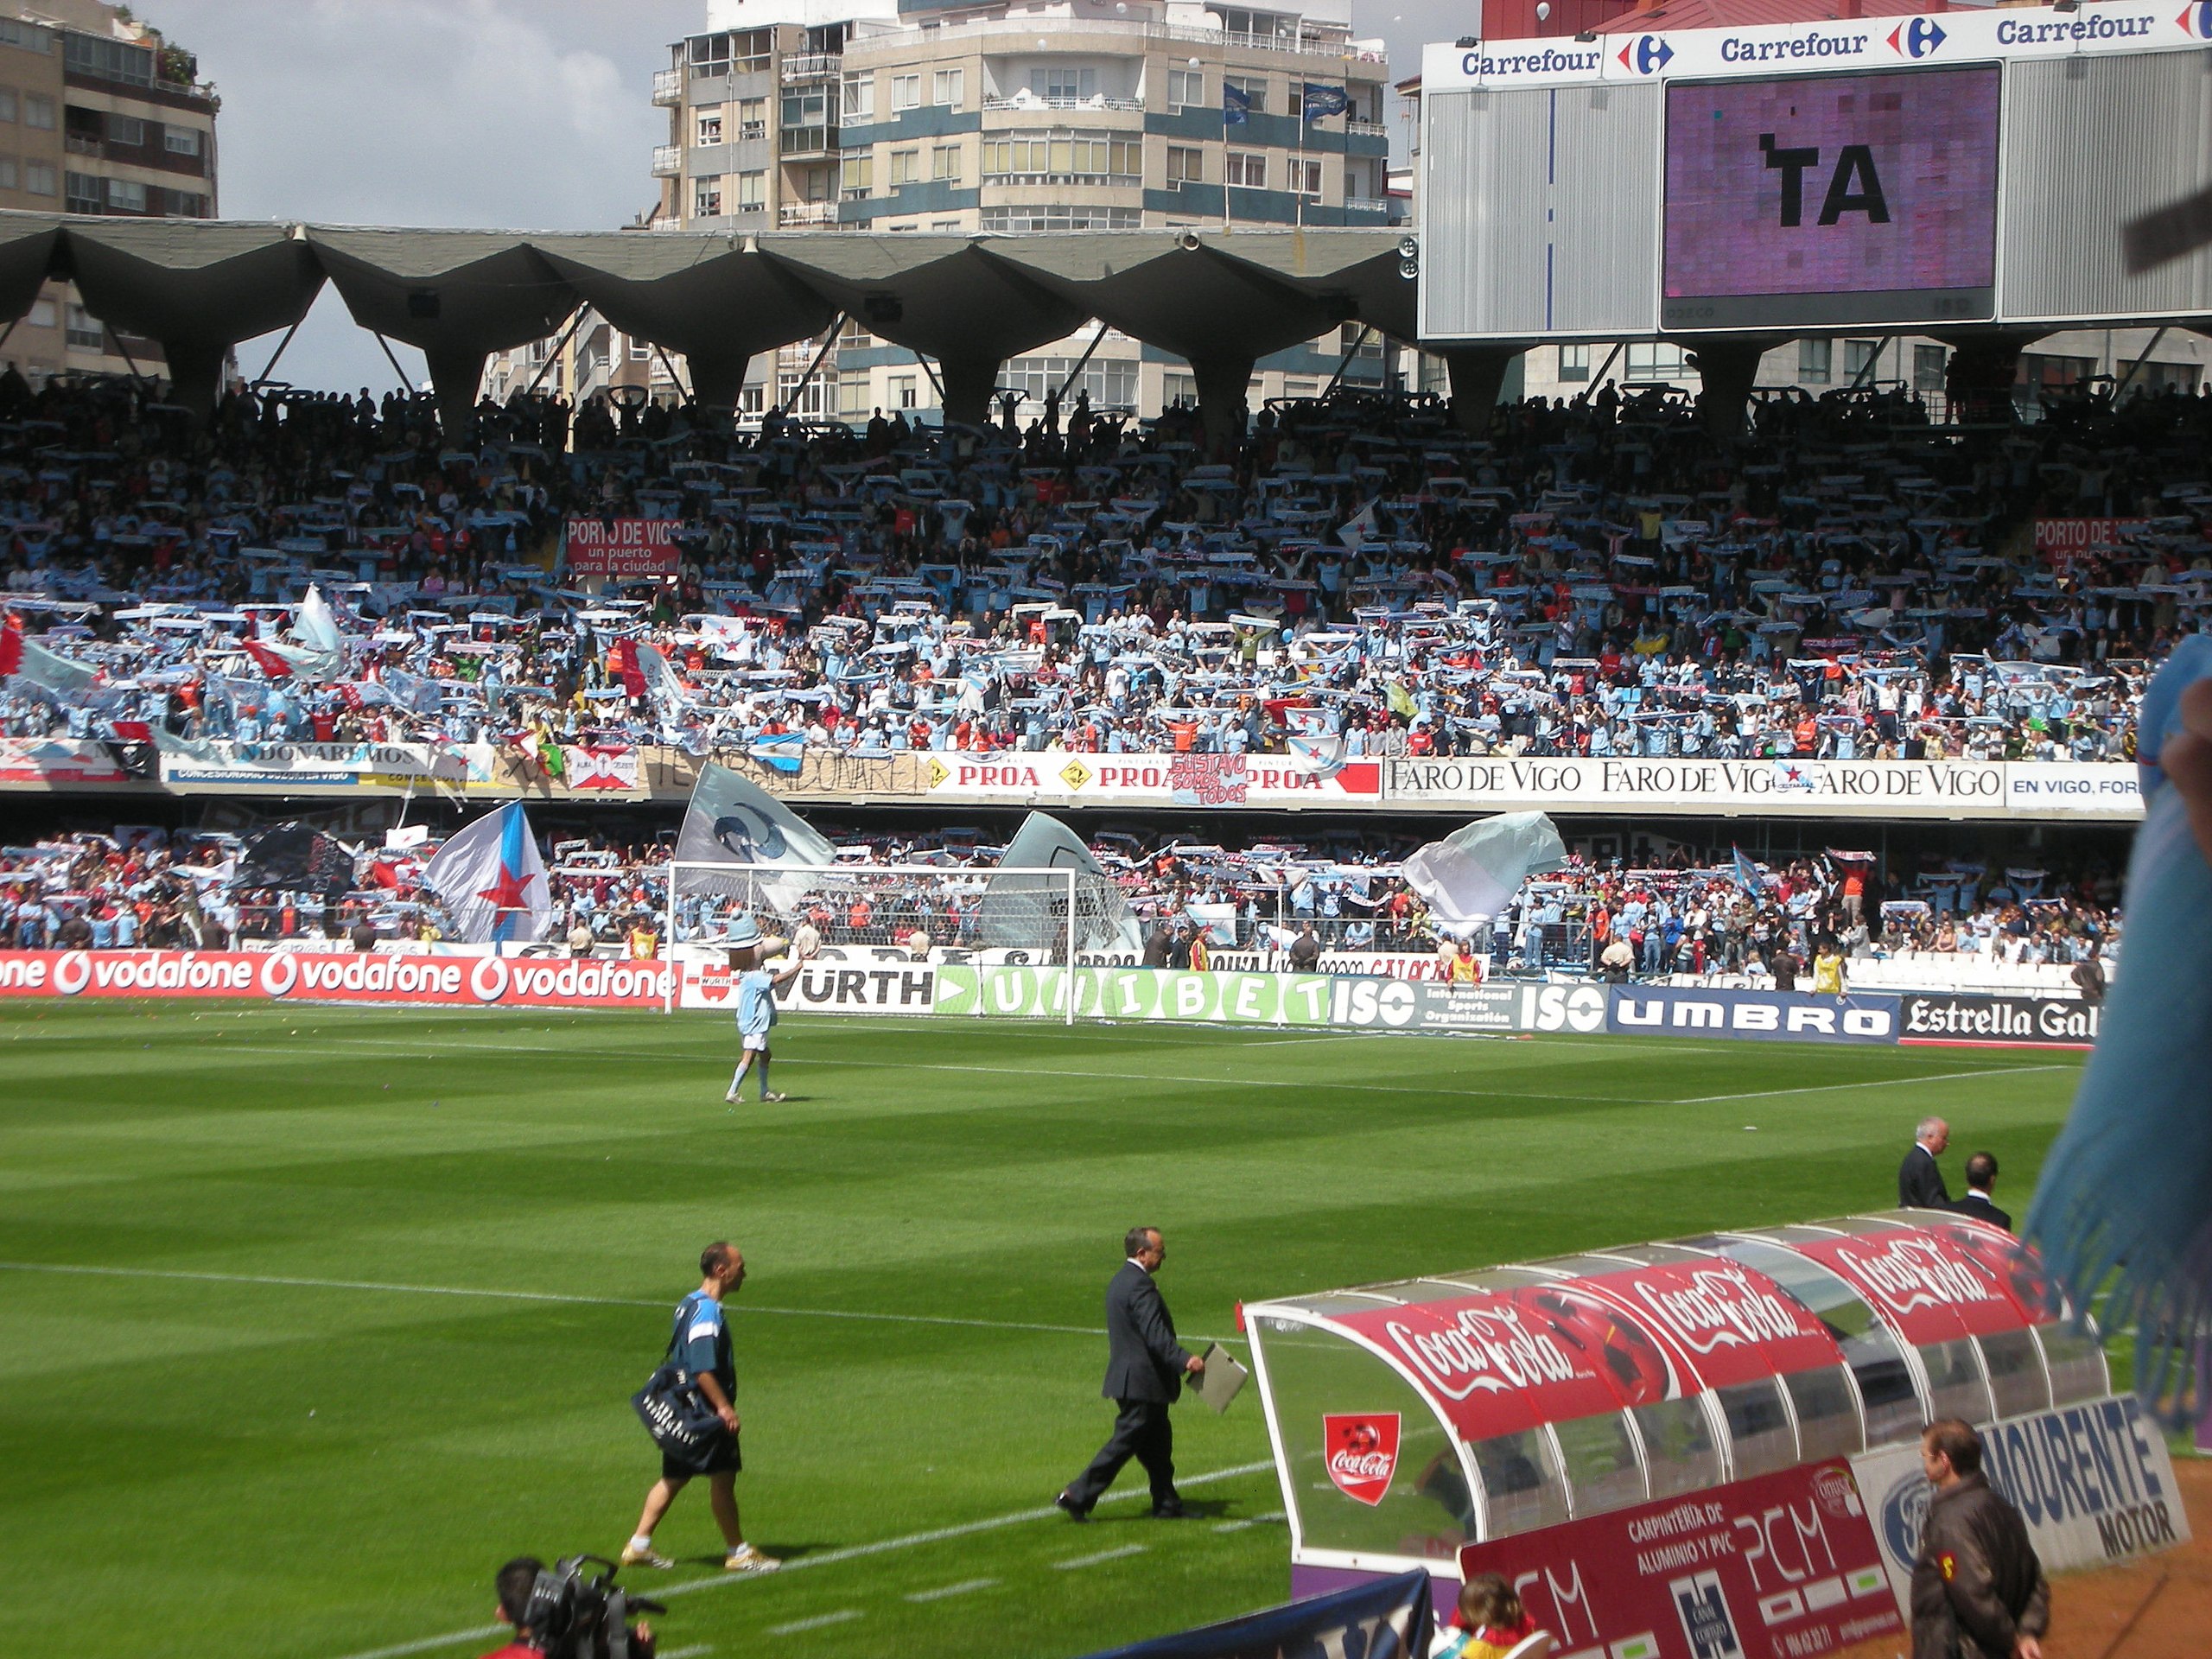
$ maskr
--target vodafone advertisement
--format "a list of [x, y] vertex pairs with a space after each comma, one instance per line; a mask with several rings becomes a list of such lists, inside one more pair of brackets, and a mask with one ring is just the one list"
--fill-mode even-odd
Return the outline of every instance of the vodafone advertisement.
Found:
[[1379, 804], [1382, 792], [1382, 761], [1351, 760], [1332, 773], [1300, 767], [1285, 756], [1218, 753], [1085, 753], [1008, 752], [979, 754], [956, 752], [930, 755], [925, 774], [931, 798], [964, 802], [1076, 805], [1106, 802], [1196, 807], [1237, 807], [1251, 804]]
[[1901, 1635], [1904, 1626], [1870, 1520], [1849, 1465], [1840, 1459], [1799, 1466], [1681, 1498], [1652, 1503], [1460, 1549], [1460, 1573], [1499, 1573], [1513, 1584], [1535, 1623], [1555, 1635], [1559, 1652], [1624, 1659], [1811, 1659], [1867, 1638]]
[[679, 569], [678, 550], [675, 539], [676, 520], [636, 518], [570, 518], [566, 523], [565, 560], [571, 575], [609, 578], [674, 575]]
[[0, 952], [0, 997], [162, 997], [310, 1001], [392, 1006], [660, 1007], [671, 985], [666, 963], [494, 957], [461, 958], [289, 950], [264, 952], [112, 951]]

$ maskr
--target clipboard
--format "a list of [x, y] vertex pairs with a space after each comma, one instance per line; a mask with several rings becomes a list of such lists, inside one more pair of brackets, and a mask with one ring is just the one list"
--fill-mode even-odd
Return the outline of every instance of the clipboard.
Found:
[[1250, 1371], [1217, 1342], [1213, 1344], [1203, 1353], [1204, 1367], [1193, 1390], [1200, 1400], [1218, 1414], [1224, 1413], [1249, 1378]]

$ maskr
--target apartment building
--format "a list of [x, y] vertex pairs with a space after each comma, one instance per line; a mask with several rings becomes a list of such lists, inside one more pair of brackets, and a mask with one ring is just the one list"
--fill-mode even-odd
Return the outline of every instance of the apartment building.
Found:
[[[708, 32], [675, 44], [653, 95], [671, 113], [670, 141], [652, 158], [662, 188], [657, 225], [734, 231], [1025, 232], [1189, 227], [1386, 226], [1392, 221], [1382, 43], [1352, 39], [1349, 0], [1312, 0], [1276, 11], [1166, 0], [1053, 0], [1022, 10], [1003, 0], [947, 5], [902, 0], [709, 0]], [[809, 418], [865, 419], [873, 409], [932, 415], [939, 401], [933, 366], [849, 323], [810, 377], [817, 343], [788, 346], [747, 384], [746, 406], [785, 404]], [[1096, 324], [1003, 368], [1001, 385], [1030, 397], [1022, 418], [1033, 416], [1047, 391], [1086, 391], [1093, 406], [1152, 413], [1196, 390], [1186, 364]], [[1317, 393], [1336, 378], [1379, 384], [1385, 370], [1382, 343], [1354, 328], [1268, 358], [1257, 369], [1250, 403]]]
[[502, 403], [518, 391], [565, 397], [573, 406], [606, 391], [620, 397], [651, 397], [658, 385], [663, 396], [671, 383], [663, 356], [650, 342], [624, 334], [588, 305], [556, 336], [492, 354], [486, 364], [482, 394]]
[[[41, 4], [0, 3], [0, 207], [133, 217], [213, 217], [217, 204], [216, 96], [191, 55], [123, 7], [97, 0], [43, 0]], [[48, 283], [31, 311], [10, 334], [0, 356], [34, 378], [64, 370], [159, 375], [166, 365], [158, 342], [115, 333], [87, 312], [68, 283]]]

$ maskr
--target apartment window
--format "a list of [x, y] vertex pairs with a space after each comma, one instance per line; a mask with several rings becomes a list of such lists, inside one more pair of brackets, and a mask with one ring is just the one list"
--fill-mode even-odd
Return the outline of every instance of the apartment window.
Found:
[[1137, 400], [1137, 361], [1134, 359], [1109, 359], [1095, 356], [1087, 365], [1077, 357], [1026, 357], [1007, 360], [998, 379], [1001, 388], [1021, 391], [1028, 401], [1041, 404], [1049, 392], [1057, 391], [1076, 375], [1075, 384], [1066, 393], [1070, 401], [1080, 391], [1088, 393], [1091, 409], [1134, 407]]
[[1269, 45], [1294, 45], [1298, 37], [1298, 20], [1296, 16], [1236, 8], [1225, 8], [1219, 10], [1224, 33], [1230, 41]]
[[65, 201], [68, 211], [97, 214], [104, 210], [104, 196], [101, 180], [97, 176], [69, 171], [65, 174]]
[[145, 87], [154, 82], [155, 57], [151, 48], [72, 31], [63, 35], [65, 67], [93, 78]]
[[1203, 183], [1205, 175], [1203, 149], [1194, 146], [1169, 146], [1166, 153], [1167, 188], [1173, 189], [1186, 184]]
[[1832, 377], [1833, 340], [1806, 339], [1799, 341], [1798, 359], [1798, 378], [1800, 383], [1808, 385], [1827, 385]]
[[842, 192], [843, 199], [849, 200], [863, 200], [873, 193], [873, 156], [863, 154], [846, 156], [842, 164]]
[[0, 189], [15, 189], [20, 188], [20, 167], [16, 158], [10, 156], [0, 157]]
[[1923, 392], [1942, 392], [1946, 388], [1947, 349], [1940, 345], [1916, 345], [1912, 350], [1914, 390]]
[[982, 172], [987, 178], [1053, 181], [1123, 180], [1134, 183], [1141, 179], [1141, 141], [1136, 135], [1117, 136], [1103, 132], [1017, 133], [987, 136], [982, 146]]
[[740, 172], [736, 176], [736, 210], [741, 213], [759, 212], [764, 207], [766, 193], [766, 169], [754, 169]]
[[1164, 407], [1172, 408], [1179, 404], [1196, 404], [1197, 391], [1194, 375], [1190, 373], [1169, 372], [1164, 373], [1162, 378], [1162, 400]]
[[170, 213], [181, 217], [204, 218], [208, 216], [208, 198], [203, 194], [169, 192], [168, 195]]
[[1339, 326], [1332, 343], [1327, 336], [1323, 339], [1325, 348], [1342, 353], [1357, 352], [1359, 355], [1380, 357], [1382, 353], [1382, 340], [1381, 335], [1370, 327], [1355, 322], [1347, 322]]
[[1323, 163], [1319, 158], [1292, 157], [1287, 164], [1291, 188], [1294, 194], [1311, 199], [1319, 199], [1323, 193]]
[[1254, 189], [1265, 189], [1267, 183], [1267, 157], [1263, 153], [1230, 151], [1226, 156], [1225, 177], [1228, 185]]
[[105, 121], [105, 137], [110, 143], [130, 148], [143, 148], [145, 142], [144, 122], [139, 118], [110, 113]]
[[1265, 77], [1253, 76], [1225, 76], [1224, 84], [1242, 92], [1246, 101], [1246, 106], [1251, 113], [1265, 113], [1267, 107], [1268, 82]]
[[627, 356], [632, 362], [645, 362], [650, 360], [652, 355], [652, 346], [650, 341], [633, 336], [627, 336]]
[[56, 193], [56, 170], [51, 163], [33, 161], [26, 163], [24, 170], [24, 188], [29, 194], [53, 197]]
[[931, 158], [931, 177], [933, 181], [957, 184], [962, 175], [960, 148], [957, 145], [933, 146]]
[[51, 130], [55, 125], [55, 107], [53, 99], [32, 93], [23, 99], [23, 124], [36, 130]]
[[1033, 84], [1033, 91], [1039, 91], [1049, 103], [1058, 105], [1071, 105], [1099, 96], [1098, 71], [1095, 67], [1052, 66], [1041, 73], [1042, 88]]
[[917, 409], [919, 405], [918, 378], [912, 375], [895, 375], [888, 378], [891, 404], [894, 409], [902, 410]]
[[103, 327], [82, 305], [72, 304], [67, 307], [67, 341], [69, 345], [96, 350], [103, 348], [105, 338]]
[[163, 148], [168, 155], [183, 156], [198, 156], [203, 154], [203, 135], [200, 130], [170, 125], [163, 129]]
[[1557, 378], [1561, 382], [1586, 382], [1590, 378], [1592, 371], [1591, 349], [1587, 345], [1560, 346], [1557, 351]]
[[723, 118], [720, 108], [711, 110], [700, 110], [696, 116], [696, 144], [702, 146], [718, 145], [723, 142]]
[[873, 118], [874, 76], [868, 74], [845, 76], [842, 84], [842, 107], [845, 118], [849, 121], [863, 121]]
[[964, 70], [958, 68], [936, 70], [933, 73], [931, 104], [957, 110], [962, 105], [963, 95]]
[[918, 148], [893, 149], [890, 154], [889, 184], [894, 189], [918, 181], [919, 176], [919, 151]]
[[0, 120], [12, 123], [17, 120], [19, 111], [18, 94], [16, 89], [11, 87], [0, 87]]
[[767, 100], [764, 96], [738, 100], [738, 139], [759, 139], [766, 137], [767, 127]]
[[693, 208], [695, 217], [718, 217], [722, 212], [721, 181], [720, 177], [695, 179]]
[[958, 233], [962, 228], [959, 219], [956, 218], [931, 221], [929, 227], [932, 232], [942, 233]]
[[51, 50], [48, 42], [50, 38], [45, 31], [29, 23], [12, 20], [0, 20], [0, 44], [5, 44], [42, 54]]
[[1168, 106], [1171, 111], [1209, 107], [1206, 93], [1206, 77], [1202, 70], [1170, 69], [1167, 73]]
[[1134, 208], [1055, 206], [1027, 206], [984, 209], [982, 215], [982, 229], [995, 233], [1029, 233], [1052, 231], [1119, 230], [1141, 228], [1141, 211]]
[[1684, 372], [1688, 365], [1684, 348], [1669, 342], [1630, 342], [1624, 351], [1624, 378], [1633, 382], [1656, 382], [1673, 379]]
[[765, 400], [765, 385], [760, 383], [753, 383], [743, 386], [741, 391], [739, 410], [741, 414], [758, 416], [764, 412]]
[[1844, 371], [1847, 379], [1856, 382], [1862, 374], [1871, 374], [1873, 363], [1879, 348], [1880, 341], [1872, 340], [1847, 340], [1845, 343]]
[[56, 326], [57, 310], [54, 301], [41, 299], [34, 302], [28, 315], [28, 321], [33, 327], [48, 328]]
[[920, 106], [920, 77], [918, 73], [892, 76], [891, 81], [891, 109], [893, 115]]
[[[830, 108], [830, 94], [825, 88], [809, 91], [785, 92], [780, 100], [780, 123], [785, 130], [812, 129], [826, 130], [833, 118]], [[811, 139], [815, 135], [809, 133], [802, 136]]]

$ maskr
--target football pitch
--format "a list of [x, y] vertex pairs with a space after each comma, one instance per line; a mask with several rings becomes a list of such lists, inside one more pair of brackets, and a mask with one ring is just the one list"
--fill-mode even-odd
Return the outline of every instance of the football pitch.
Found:
[[1649, 1238], [1887, 1207], [1915, 1121], [1938, 1110], [1956, 1126], [1952, 1158], [1987, 1147], [2004, 1165], [1998, 1200], [2020, 1214], [2076, 1084], [2078, 1055], [1590, 1037], [1516, 1040], [792, 1017], [777, 1030], [779, 1106], [723, 1104], [736, 1041], [725, 1017], [74, 1004], [0, 1011], [0, 1527], [15, 1587], [0, 1612], [0, 1650], [19, 1654], [464, 1659], [493, 1647], [491, 1573], [512, 1554], [618, 1551], [658, 1462], [627, 1401], [656, 1363], [704, 1243], [734, 1239], [752, 1269], [734, 1310], [747, 1535], [788, 1565], [770, 1579], [726, 1580], [702, 1484], [681, 1497], [657, 1540], [680, 1570], [624, 1577], [671, 1599], [660, 1651], [673, 1656], [1077, 1655], [1281, 1601], [1288, 1547], [1258, 1401], [1176, 1408], [1178, 1465], [1195, 1519], [1152, 1521], [1133, 1466], [1086, 1528], [1047, 1507], [1103, 1439], [1102, 1296], [1128, 1225], [1160, 1225], [1170, 1249], [1160, 1283], [1185, 1336], [1231, 1339], [1237, 1301]]

